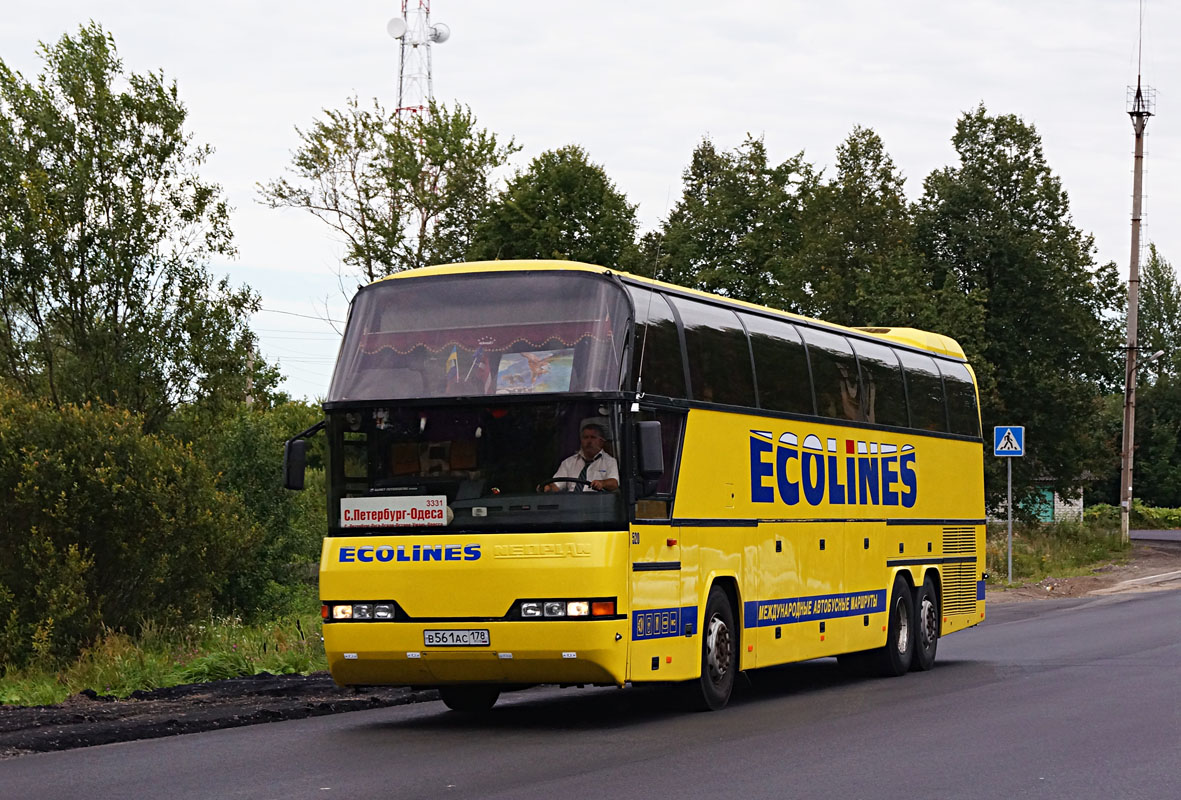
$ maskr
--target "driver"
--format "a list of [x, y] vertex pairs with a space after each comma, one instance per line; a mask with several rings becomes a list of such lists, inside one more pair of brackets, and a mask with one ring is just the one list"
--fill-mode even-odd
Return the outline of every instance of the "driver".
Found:
[[576, 479], [552, 482], [544, 486], [544, 492], [572, 491], [616, 491], [619, 486], [619, 476], [617, 460], [603, 449], [606, 438], [605, 428], [597, 423], [586, 423], [581, 430], [581, 447], [579, 451], [562, 461], [554, 475], [554, 479]]

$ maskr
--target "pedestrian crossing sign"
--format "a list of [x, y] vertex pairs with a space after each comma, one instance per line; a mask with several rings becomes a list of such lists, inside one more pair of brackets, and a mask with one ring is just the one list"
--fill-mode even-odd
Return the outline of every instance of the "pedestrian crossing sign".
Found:
[[994, 456], [1017, 457], [1024, 456], [1024, 426], [995, 426], [994, 431]]

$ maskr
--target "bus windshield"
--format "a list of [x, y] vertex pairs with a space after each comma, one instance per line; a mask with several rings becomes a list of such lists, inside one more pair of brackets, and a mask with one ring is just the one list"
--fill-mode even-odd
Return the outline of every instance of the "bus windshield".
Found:
[[614, 391], [619, 390], [625, 334], [629, 320], [629, 304], [624, 290], [603, 275], [562, 272], [505, 272], [466, 274], [385, 280], [365, 288], [356, 296], [326, 403], [464, 396]]
[[[458, 531], [508, 532], [618, 529], [625, 523], [619, 491], [593, 491], [592, 480], [619, 479], [617, 426], [612, 408], [589, 400], [556, 402], [455, 405], [444, 407], [377, 406], [329, 413], [333, 478], [330, 484], [333, 527], [346, 536], [381, 532], [454, 533]], [[568, 477], [555, 479], [562, 465], [582, 450], [581, 434], [589, 428], [598, 436], [598, 451], [585, 472], [580, 467]]]

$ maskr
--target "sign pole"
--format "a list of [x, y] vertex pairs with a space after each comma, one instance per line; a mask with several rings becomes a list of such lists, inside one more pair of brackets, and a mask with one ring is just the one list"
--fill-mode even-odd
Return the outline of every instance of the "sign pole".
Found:
[[1007, 466], [1007, 504], [1008, 526], [1007, 551], [1008, 571], [1008, 583], [1012, 584], [1013, 579], [1012, 572], [1012, 538], [1013, 534], [1012, 519], [1012, 458], [1006, 460]]
[[1012, 472], [1012, 457], [1024, 457], [1024, 426], [995, 426], [994, 431], [994, 456], [1005, 457], [1007, 464], [1007, 526], [1008, 530], [1007, 543], [1008, 583], [1011, 584], [1013, 580], [1012, 563], [1013, 525]]

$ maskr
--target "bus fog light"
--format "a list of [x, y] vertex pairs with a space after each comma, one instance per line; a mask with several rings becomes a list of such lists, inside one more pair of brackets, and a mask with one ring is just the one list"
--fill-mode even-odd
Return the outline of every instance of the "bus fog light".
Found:
[[372, 606], [369, 604], [357, 604], [353, 606], [353, 619], [372, 619]]
[[543, 607], [541, 602], [525, 602], [521, 604], [521, 613], [522, 617], [541, 617], [543, 614]]
[[585, 601], [571, 601], [567, 603], [566, 612], [568, 616], [587, 616], [590, 612], [589, 602]]
[[559, 601], [547, 601], [544, 605], [544, 617], [561, 617], [565, 616], [566, 606], [565, 602]]
[[353, 608], [351, 605], [336, 605], [332, 607], [332, 613], [333, 619], [340, 620], [351, 619]]
[[373, 615], [375, 619], [382, 620], [386, 620], [393, 619], [394, 615], [394, 611], [392, 606], [387, 604], [379, 604], [374, 606]]

